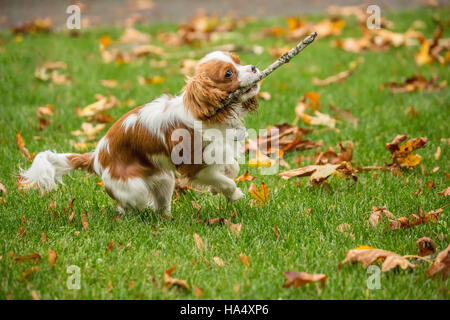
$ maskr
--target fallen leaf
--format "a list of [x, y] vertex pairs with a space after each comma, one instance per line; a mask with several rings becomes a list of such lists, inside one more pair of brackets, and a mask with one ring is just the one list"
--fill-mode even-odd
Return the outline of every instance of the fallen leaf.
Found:
[[31, 293], [32, 299], [35, 300], [40, 300], [40, 299], [36, 291], [34, 290], [32, 290]]
[[200, 236], [196, 233], [193, 234], [194, 241], [198, 249], [201, 250], [204, 248], [204, 245], [202, 240]]
[[325, 86], [330, 84], [333, 83], [339, 82], [347, 78], [353, 74], [356, 70], [358, 66], [365, 60], [361, 57], [356, 60], [351, 62], [349, 66], [349, 69], [341, 72], [335, 75], [328, 77], [327, 78], [322, 80], [315, 77], [313, 77], [312, 81], [314, 85], [321, 86]]
[[48, 253], [48, 262], [50, 265], [54, 265], [55, 264], [58, 257], [57, 253], [53, 250], [50, 250], [49, 248]]
[[79, 117], [92, 117], [96, 115], [96, 114], [110, 109], [118, 105], [119, 105], [119, 101], [113, 96], [110, 96], [106, 97], [101, 95], [97, 96], [97, 101], [87, 106], [82, 109], [77, 111]]
[[47, 238], [48, 238], [46, 233], [44, 232], [42, 232], [41, 235], [41, 241], [43, 244], [47, 242]]
[[245, 173], [237, 178], [234, 179], [234, 181], [251, 181], [255, 179], [256, 177], [251, 176], [249, 173], [248, 168]]
[[257, 205], [264, 205], [265, 203], [269, 201], [269, 193], [270, 191], [268, 187], [262, 182], [259, 190], [258, 187], [254, 184], [252, 182], [249, 188], [249, 192], [252, 197]]
[[102, 85], [109, 88], [113, 88], [117, 87], [118, 83], [118, 81], [116, 80], [101, 80], [101, 85]]
[[81, 217], [83, 229], [86, 233], [89, 230], [88, 223], [86, 216], [84, 213], [81, 213]]
[[379, 259], [383, 259], [384, 261], [382, 264], [382, 272], [386, 272], [398, 266], [405, 270], [409, 267], [412, 268], [416, 267], [405, 258], [393, 252], [385, 250], [372, 248], [374, 249], [353, 249], [348, 251], [345, 259], [341, 263], [339, 267], [344, 264], [350, 262], [354, 263], [361, 262], [363, 267], [366, 268], [375, 261]]
[[397, 135], [391, 143], [386, 144], [386, 149], [390, 150], [392, 161], [394, 161], [390, 164], [388, 164], [388, 168], [393, 169], [398, 167], [403, 168], [413, 168], [417, 166], [421, 162], [422, 158], [421, 156], [413, 153], [414, 151], [423, 147], [427, 144], [428, 141], [427, 138], [421, 138], [411, 139], [402, 145], [400, 144], [407, 139], [407, 135]]
[[287, 281], [288, 282], [283, 285], [283, 288], [288, 288], [292, 286], [296, 288], [303, 286], [309, 283], [320, 281], [322, 287], [326, 286], [325, 285], [325, 281], [327, 280], [327, 276], [324, 274], [311, 274], [304, 272], [283, 272], [283, 274]]
[[447, 188], [443, 190], [439, 193], [437, 194], [444, 196], [449, 196], [450, 194], [450, 186], [448, 187]]
[[225, 265], [225, 263], [218, 257], [213, 257], [213, 260], [217, 266], [218, 265], [220, 267], [226, 266]]
[[450, 269], [450, 244], [449, 246], [438, 254], [435, 260], [428, 270], [426, 272], [427, 276], [431, 277], [441, 272], [444, 280], [446, 279], [449, 273]]
[[431, 238], [427, 237], [422, 237], [417, 240], [416, 243], [418, 247], [418, 255], [422, 257], [431, 255], [432, 254], [436, 251], [436, 244]]
[[381, 207], [377, 208], [373, 205], [371, 213], [368, 220], [371, 226], [375, 227], [382, 221], [383, 217], [384, 216], [385, 216], [391, 219], [395, 219], [395, 216], [389, 211], [388, 211], [386, 206]]
[[301, 177], [310, 176], [310, 183], [313, 185], [317, 185], [323, 182], [332, 175], [340, 174], [342, 176], [352, 178], [357, 182], [357, 178], [354, 174], [354, 171], [349, 162], [344, 162], [337, 164], [312, 165], [311, 165], [286, 171], [279, 173], [277, 176], [287, 179], [294, 177]]
[[419, 76], [414, 76], [407, 78], [402, 82], [389, 82], [381, 85], [379, 89], [383, 90], [387, 87], [391, 93], [397, 93], [418, 92], [422, 91], [427, 92], [436, 92], [441, 90], [446, 87], [447, 83], [445, 80], [438, 84], [437, 76], [433, 76], [429, 81], [423, 75], [417, 75]]
[[26, 158], [31, 161], [34, 158], [35, 154], [30, 154], [28, 150], [25, 146], [24, 140], [23, 139], [21, 135], [17, 130], [16, 132], [16, 142], [19, 149]]
[[435, 154], [434, 155], [435, 160], [439, 160], [441, 153], [441, 149], [439, 145], [438, 147]]
[[173, 266], [173, 267], [169, 269], [164, 272], [164, 277], [165, 287], [168, 288], [174, 285], [184, 288], [187, 290], [190, 290], [189, 286], [185, 280], [181, 280], [176, 278], [172, 278], [172, 274], [173, 272], [176, 268], [176, 266]]
[[202, 297], [203, 295], [203, 290], [202, 288], [196, 287], [194, 290], [194, 296], [198, 298]]
[[30, 276], [40, 270], [41, 267], [39, 266], [34, 266], [25, 270], [22, 274], [20, 280], [23, 281]]
[[6, 199], [8, 195], [8, 192], [5, 186], [1, 183], [0, 184], [0, 202], [6, 202]]
[[143, 33], [131, 27], [127, 27], [124, 32], [121, 36], [118, 41], [120, 43], [147, 43], [150, 39], [150, 35], [148, 34]]
[[103, 130], [106, 126], [107, 125], [103, 123], [95, 125], [95, 126], [91, 123], [87, 122], [83, 122], [81, 126], [81, 130], [76, 130], [71, 132], [72, 135], [76, 136], [81, 137], [85, 140], [82, 141], [90, 141], [95, 139], [97, 134]]
[[139, 76], [138, 79], [139, 84], [142, 85], [147, 85], [160, 84], [165, 82], [166, 78], [161, 76], [149, 77], [145, 77]]
[[250, 258], [248, 256], [241, 253], [240, 255], [239, 253], [239, 258], [243, 265], [247, 267], [249, 267], [251, 262], [250, 263]]
[[231, 232], [233, 232], [237, 238], [238, 237], [239, 237], [241, 231], [242, 225], [242, 223], [237, 223], [239, 224], [231, 223], [230, 221], [230, 228]]

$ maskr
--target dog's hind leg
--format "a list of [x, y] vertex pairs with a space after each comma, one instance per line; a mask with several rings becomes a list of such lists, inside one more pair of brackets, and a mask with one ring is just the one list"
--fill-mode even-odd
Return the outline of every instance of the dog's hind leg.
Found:
[[155, 210], [162, 212], [167, 215], [171, 215], [171, 207], [172, 195], [174, 190], [175, 184], [175, 178], [173, 172], [166, 172], [162, 171], [152, 175], [147, 178], [147, 181], [149, 188], [153, 201], [153, 206]]

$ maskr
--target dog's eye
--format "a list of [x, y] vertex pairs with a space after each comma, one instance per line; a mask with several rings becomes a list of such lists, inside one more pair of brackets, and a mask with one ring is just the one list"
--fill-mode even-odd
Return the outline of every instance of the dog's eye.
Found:
[[227, 70], [225, 74], [225, 78], [230, 78], [232, 77], [234, 73], [233, 71], [229, 69], [230, 70]]

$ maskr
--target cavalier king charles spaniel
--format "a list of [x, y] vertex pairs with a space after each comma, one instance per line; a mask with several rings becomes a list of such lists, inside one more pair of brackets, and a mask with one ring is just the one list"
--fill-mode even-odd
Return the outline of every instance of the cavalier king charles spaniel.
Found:
[[[256, 110], [257, 106], [256, 94], [259, 90], [259, 85], [252, 86], [238, 101], [224, 108], [218, 108], [230, 93], [241, 87], [246, 87], [258, 77], [260, 72], [254, 65], [242, 65], [238, 57], [232, 53], [217, 51], [207, 55], [198, 62], [194, 76], [187, 79], [187, 83], [179, 96], [164, 95], [145, 105], [131, 110], [115, 122], [100, 141], [93, 152], [81, 154], [46, 151], [37, 154], [30, 168], [20, 174], [23, 185], [27, 188], [37, 187], [45, 191], [56, 188], [56, 181], [62, 183], [62, 176], [76, 169], [83, 169], [97, 174], [102, 179], [104, 187], [109, 196], [117, 201], [120, 212], [130, 208], [143, 209], [151, 205], [154, 210], [170, 215], [172, 194], [175, 186], [175, 171], [192, 183], [208, 186], [212, 193], [221, 193], [231, 202], [237, 201], [244, 196], [233, 180], [239, 172], [239, 165], [234, 151], [245, 137], [246, 131], [243, 126], [242, 121], [247, 112]], [[227, 153], [225, 161], [206, 161], [203, 156], [207, 150], [210, 155]], [[231, 130], [235, 135], [227, 135], [225, 139], [212, 140], [205, 137], [212, 132], [227, 133]], [[180, 162], [180, 146], [183, 154]], [[200, 160], [197, 154], [200, 149]]]

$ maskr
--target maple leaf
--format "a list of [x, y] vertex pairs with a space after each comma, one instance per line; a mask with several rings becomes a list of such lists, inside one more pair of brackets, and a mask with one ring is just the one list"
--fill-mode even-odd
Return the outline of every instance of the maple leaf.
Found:
[[435, 260], [428, 270], [427, 269], [426, 274], [430, 277], [435, 275], [438, 273], [442, 272], [442, 275], [445, 281], [449, 273], [450, 269], [450, 244], [449, 246], [438, 254]]
[[320, 282], [323, 288], [325, 285], [325, 281], [327, 280], [327, 276], [324, 274], [311, 274], [304, 272], [283, 272], [284, 277], [285, 277], [288, 282], [282, 286], [284, 287], [282, 288], [288, 288], [292, 286], [296, 287], [295, 288], [303, 286], [309, 283], [320, 281]]
[[171, 277], [173, 272], [176, 268], [176, 266], [173, 266], [173, 267], [169, 269], [164, 272], [164, 277], [165, 287], [168, 288], [174, 285], [184, 288], [187, 290], [190, 290], [190, 288], [186, 281]]
[[253, 197], [254, 201], [257, 205], [263, 205], [267, 202], [269, 201], [269, 193], [270, 191], [268, 187], [266, 186], [264, 182], [262, 182], [260, 186], [260, 189], [253, 183], [250, 184], [249, 191], [250, 195]]
[[251, 176], [249, 173], [248, 168], [245, 173], [237, 178], [234, 179], [234, 181], [251, 181], [255, 179], [256, 177]]
[[360, 249], [356, 248], [348, 251], [345, 259], [340, 263], [339, 268], [344, 264], [350, 262], [354, 263], [361, 262], [364, 269], [375, 261], [379, 259], [383, 259], [382, 268], [382, 272], [386, 272], [396, 267], [400, 267], [404, 270], [409, 267], [412, 268], [416, 267], [405, 258], [393, 252], [385, 250], [372, 248], [368, 249]]
[[393, 162], [387, 166], [391, 169], [394, 169], [398, 167], [403, 168], [413, 168], [417, 166], [421, 162], [422, 158], [421, 156], [413, 153], [414, 151], [423, 147], [427, 144], [428, 140], [427, 138], [420, 138], [412, 139], [403, 144], [402, 143], [407, 139], [407, 135], [397, 135], [391, 143], [386, 144], [386, 149], [390, 150], [392, 160]]

